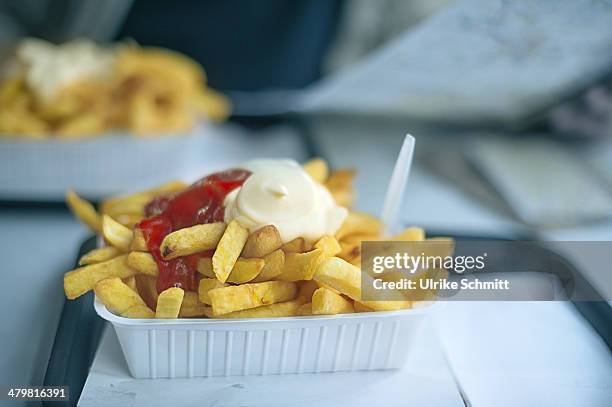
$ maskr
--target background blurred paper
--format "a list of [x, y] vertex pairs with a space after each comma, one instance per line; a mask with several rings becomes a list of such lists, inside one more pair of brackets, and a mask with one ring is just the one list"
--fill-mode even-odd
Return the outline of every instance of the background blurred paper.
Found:
[[416, 119], [442, 122], [517, 124], [538, 114], [605, 76], [612, 68], [612, 1], [563, 0], [502, 1], [460, 0], [352, 67], [322, 82], [302, 99], [299, 109], [310, 112], [337, 112], [398, 114]]

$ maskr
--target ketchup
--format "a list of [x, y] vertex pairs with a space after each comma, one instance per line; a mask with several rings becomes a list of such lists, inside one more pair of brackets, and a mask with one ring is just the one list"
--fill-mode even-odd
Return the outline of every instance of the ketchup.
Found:
[[223, 201], [227, 194], [236, 188], [240, 187], [252, 172], [240, 169], [231, 169], [226, 171], [214, 173], [201, 179], [184, 191], [174, 196], [161, 196], [154, 199], [145, 206], [145, 213], [147, 217], [137, 225], [143, 232], [149, 250], [157, 263], [159, 271], [159, 277], [157, 281], [157, 291], [161, 292], [170, 287], [178, 287], [190, 291], [197, 291], [197, 263], [199, 258], [212, 256], [213, 251], [207, 251], [164, 261], [159, 250], [161, 243], [166, 235], [177, 230], [199, 224], [222, 222], [224, 218], [224, 212]]

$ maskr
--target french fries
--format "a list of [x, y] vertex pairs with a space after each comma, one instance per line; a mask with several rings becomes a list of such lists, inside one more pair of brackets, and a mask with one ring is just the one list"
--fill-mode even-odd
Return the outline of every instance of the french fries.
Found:
[[181, 288], [171, 287], [160, 293], [157, 300], [157, 305], [155, 315], [155, 319], [173, 319], [178, 317], [180, 312], [185, 292]]
[[392, 237], [391, 240], [400, 241], [421, 241], [425, 240], [425, 232], [422, 228], [416, 227], [409, 227], [399, 234]]
[[141, 229], [134, 229], [133, 232], [133, 239], [130, 248], [130, 250], [135, 251], [148, 251], [148, 249], [144, 235]]
[[116, 221], [107, 215], [103, 215], [102, 220], [102, 233], [105, 240], [115, 247], [123, 252], [129, 251], [133, 236], [133, 231]]
[[382, 224], [379, 220], [372, 216], [364, 213], [356, 212], [349, 212], [349, 213], [343, 224], [336, 233], [336, 237], [339, 241], [350, 235], [355, 235], [359, 234], [364, 235], [380, 235], [382, 231]]
[[412, 302], [408, 301], [361, 301], [361, 270], [342, 259], [336, 257], [332, 257], [323, 261], [315, 274], [314, 279], [353, 299], [360, 302], [367, 307], [377, 311], [388, 311], [409, 308]]
[[316, 290], [312, 296], [311, 311], [313, 315], [332, 315], [344, 313], [353, 313], [355, 310], [352, 301], [348, 300], [335, 292], [325, 287], [321, 287]]
[[106, 261], [118, 256], [122, 253], [120, 250], [116, 248], [111, 246], [99, 248], [91, 251], [82, 256], [79, 260], [79, 265], [82, 266], [94, 264]]
[[212, 259], [213, 272], [219, 281], [226, 282], [239, 256], [243, 249], [248, 237], [248, 230], [239, 225], [237, 221], [233, 219], [228, 225], [220, 239]]
[[100, 216], [92, 204], [82, 199], [72, 190], [68, 190], [65, 198], [67, 204], [73, 213], [77, 218], [91, 229], [99, 233], [102, 229], [102, 221]]
[[[265, 259], [258, 259], [254, 258], [248, 259], [239, 258], [235, 263], [226, 281], [235, 284], [241, 284], [252, 281], [257, 276], [258, 276], [265, 266]], [[202, 258], [198, 260], [197, 269], [200, 274], [210, 278], [217, 278], [213, 270], [212, 259], [210, 258]]]
[[151, 310], [148, 306], [140, 304], [135, 304], [124, 311], [121, 316], [128, 318], [145, 319], [150, 319], [155, 317], [155, 312]]
[[247, 239], [241, 255], [246, 258], [261, 258], [270, 253], [280, 248], [282, 244], [282, 240], [278, 231], [273, 225], [267, 225], [250, 234]]
[[157, 264], [153, 257], [150, 253], [142, 252], [130, 252], [127, 256], [127, 264], [134, 269], [143, 274], [154, 276], [158, 276], [159, 272]]
[[304, 302], [311, 302], [313, 294], [320, 287], [318, 282], [312, 280], [307, 281], [302, 281], [298, 283], [298, 293], [297, 298]]
[[326, 235], [321, 238], [314, 246], [315, 249], [321, 249], [325, 255], [329, 257], [334, 256], [341, 252], [342, 248], [339, 242], [332, 236]]
[[355, 176], [355, 171], [351, 169], [342, 169], [332, 172], [325, 183], [325, 185], [338, 204], [348, 208], [352, 207], [355, 197], [355, 192], [352, 183]]
[[184, 294], [183, 300], [180, 308], [178, 317], [200, 317], [205, 316], [206, 312], [207, 306], [201, 302], [200, 302], [198, 293], [190, 291], [186, 291]]
[[123, 282], [131, 289], [135, 292], [138, 293], [138, 291], [136, 283], [136, 279], [134, 275], [131, 276], [124, 279], [123, 278]]
[[110, 260], [78, 268], [68, 272], [64, 276], [64, 288], [67, 299], [74, 299], [93, 289], [98, 282], [112, 277], [125, 278], [130, 277], [138, 272], [127, 265], [127, 255], [122, 255]]
[[296, 312], [297, 317], [298, 316], [308, 316], [313, 315], [312, 310], [312, 304], [313, 303], [309, 302], [303, 304], [299, 306]]
[[303, 164], [304, 169], [310, 176], [314, 180], [319, 183], [324, 184], [328, 180], [329, 174], [329, 169], [326, 161], [320, 158], [314, 158]]
[[163, 240], [160, 247], [160, 251], [165, 260], [169, 260], [207, 250], [214, 249], [218, 244], [226, 229], [225, 223], [210, 223], [206, 224], [196, 225], [191, 227], [180, 229], [167, 235]]
[[303, 253], [309, 250], [310, 246], [306, 242], [304, 238], [298, 237], [282, 245], [281, 248], [286, 254], [293, 253]]
[[285, 261], [282, 273], [276, 277], [277, 280], [290, 281], [311, 280], [317, 268], [321, 261], [325, 256], [323, 249], [316, 249], [309, 252], [303, 253], [290, 253], [285, 255]]
[[226, 283], [222, 283], [215, 278], [202, 278], [199, 282], [198, 295], [199, 293], [199, 301], [204, 304], [211, 305], [212, 303], [209, 295], [209, 291], [213, 289], [228, 286]]
[[115, 277], [102, 280], [95, 284], [94, 291], [96, 295], [106, 306], [110, 311], [120, 315], [132, 307], [137, 306], [146, 308], [146, 305], [140, 296], [126, 284], [122, 282], [120, 278]]
[[355, 312], [373, 312], [373, 310], [365, 305], [358, 301], [354, 301], [354, 308]]
[[236, 311], [229, 313], [216, 316], [211, 308], [206, 309], [206, 313], [209, 318], [221, 318], [225, 319], [234, 318], [269, 318], [284, 317], [297, 316], [300, 305], [299, 301], [287, 301], [258, 307]]
[[154, 198], [161, 195], [172, 194], [176, 193], [188, 187], [184, 182], [175, 180], [164, 184], [158, 187], [143, 191], [138, 192], [131, 194], [112, 198], [104, 200], [100, 206], [100, 213], [108, 215], [112, 217], [117, 218], [122, 215], [135, 215], [144, 219], [145, 211], [145, 206]]
[[[260, 272], [251, 282], [261, 282], [273, 280], [277, 277], [283, 272], [284, 268], [285, 258], [285, 254], [283, 250], [279, 249], [263, 257], [264, 265]], [[231, 273], [230, 278], [231, 280]]]
[[271, 282], [254, 283], [216, 288], [208, 291], [211, 301], [213, 315], [218, 316], [232, 312], [290, 300], [295, 298], [297, 291], [295, 283], [279, 281], [269, 281]]
[[[38, 39], [26, 38], [18, 43], [12, 57], [6, 61], [7, 68], [0, 79], [0, 137], [8, 135], [30, 139], [58, 138], [63, 139], [87, 138], [117, 129], [125, 129], [137, 135], [148, 136], [164, 133], [173, 133], [191, 128], [200, 115], [215, 121], [225, 120], [231, 109], [231, 104], [226, 97], [206, 87], [205, 74], [202, 68], [194, 61], [173, 51], [150, 47], [140, 47], [133, 43], [104, 45], [81, 39], [56, 45]], [[95, 74], [84, 72], [67, 82], [63, 81], [56, 89], [49, 89], [32, 80], [34, 72], [43, 71], [56, 60], [69, 64], [84, 59], [94, 58], [98, 63]], [[112, 217], [120, 222], [124, 218], [113, 212]]]
[[[134, 227], [134, 220], [143, 218], [145, 212], [157, 211], [167, 203], [167, 194], [176, 193], [187, 187], [181, 182], [171, 182], [160, 187], [104, 201], [100, 207], [101, 215], [88, 203], [72, 192], [67, 193], [67, 199], [76, 216], [93, 228], [97, 228], [109, 245], [87, 253], [78, 261], [81, 267], [64, 274], [64, 288], [67, 298], [74, 299], [92, 289], [112, 313], [129, 318], [255, 318], [330, 315], [358, 312], [391, 311], [410, 308], [421, 300], [375, 301], [362, 299], [361, 283], [367, 284], [373, 277], [361, 271], [361, 242], [383, 240], [381, 221], [365, 213], [351, 212], [336, 233], [321, 236], [313, 241], [300, 237], [284, 243], [277, 227], [269, 224], [251, 232], [235, 219], [226, 224], [222, 222], [198, 224], [161, 235], [145, 226]], [[315, 181], [341, 194], [352, 194], [352, 171], [330, 173], [325, 162], [317, 159], [305, 164], [305, 169]], [[452, 253], [454, 246], [452, 239], [444, 238], [425, 239], [424, 229], [412, 227], [388, 239], [399, 241], [422, 241], [424, 252], [444, 257]], [[167, 280], [166, 272], [176, 273], [197, 272], [197, 277], [190, 275], [188, 279]], [[385, 281], [395, 281], [396, 275], [391, 271], [378, 276]], [[427, 270], [426, 276], [444, 276], [445, 270]], [[434, 292], [423, 292], [423, 302], [435, 298]], [[160, 199], [150, 207], [149, 199]]]

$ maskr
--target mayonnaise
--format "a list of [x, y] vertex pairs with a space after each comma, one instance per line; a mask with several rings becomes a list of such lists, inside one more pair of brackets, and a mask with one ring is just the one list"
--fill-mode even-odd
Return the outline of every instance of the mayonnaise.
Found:
[[235, 219], [243, 226], [252, 232], [266, 225], [273, 225], [277, 228], [284, 244], [298, 237], [302, 237], [309, 241], [314, 241], [327, 234], [333, 235], [340, 228], [348, 213], [346, 208], [338, 206], [327, 189], [313, 180], [298, 163], [292, 160], [253, 160], [239, 166], [254, 173], [241, 186], [227, 195], [224, 201], [225, 211], [225, 223]]
[[86, 78], [100, 79], [110, 75], [115, 59], [115, 51], [111, 48], [104, 48], [88, 40], [77, 40], [61, 45], [56, 45], [39, 39], [26, 39], [20, 43], [16, 50], [17, 60], [25, 71], [25, 80], [28, 86], [43, 100], [50, 100], [62, 88], [78, 80]]

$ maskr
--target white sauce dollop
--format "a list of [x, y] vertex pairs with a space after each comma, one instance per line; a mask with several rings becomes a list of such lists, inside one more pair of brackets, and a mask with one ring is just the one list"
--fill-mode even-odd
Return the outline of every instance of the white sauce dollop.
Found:
[[226, 223], [234, 219], [251, 232], [267, 225], [273, 225], [277, 228], [284, 243], [288, 242], [298, 237], [302, 237], [309, 241], [314, 241], [327, 234], [332, 235], [340, 228], [348, 213], [347, 209], [338, 205], [327, 189], [313, 180], [298, 163], [292, 160], [269, 160], [250, 161], [238, 166], [253, 173], [241, 186], [227, 195], [224, 201]]

